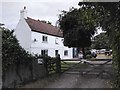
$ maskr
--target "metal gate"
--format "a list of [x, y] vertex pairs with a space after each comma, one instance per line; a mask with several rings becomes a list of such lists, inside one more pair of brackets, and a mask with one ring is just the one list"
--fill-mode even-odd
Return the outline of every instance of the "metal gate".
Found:
[[90, 76], [90, 75], [102, 78], [108, 78], [112, 76], [113, 76], [112, 63], [112, 59], [98, 59], [100, 60], [95, 59], [98, 61], [92, 61], [82, 60], [77, 59], [73, 60], [61, 60], [61, 71], [66, 74], [78, 74], [84, 76]]

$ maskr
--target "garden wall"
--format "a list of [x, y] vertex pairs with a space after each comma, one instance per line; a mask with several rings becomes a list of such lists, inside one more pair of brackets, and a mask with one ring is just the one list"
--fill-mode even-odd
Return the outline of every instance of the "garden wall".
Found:
[[24, 84], [28, 82], [36, 79], [41, 78], [46, 76], [46, 70], [43, 64], [38, 64], [37, 60], [34, 60], [31, 65], [22, 64], [18, 65], [11, 65], [7, 71], [5, 71], [2, 77], [3, 78], [3, 82], [2, 85], [3, 83], [3, 88], [8, 87], [6, 88], [10, 87], [8, 88], [16, 87], [22, 84]]

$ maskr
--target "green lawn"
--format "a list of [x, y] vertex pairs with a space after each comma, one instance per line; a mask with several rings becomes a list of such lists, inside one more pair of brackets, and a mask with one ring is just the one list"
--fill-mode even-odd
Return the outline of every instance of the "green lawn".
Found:
[[[73, 67], [77, 69], [84, 68], [88, 67], [87, 66], [86, 64], [75, 62], [70, 62], [66, 61], [62, 62], [61, 60], [61, 69], [62, 71], [67, 70]], [[65, 62], [65, 63], [64, 64], [64, 62]]]
[[103, 59], [112, 59], [112, 56], [108, 56], [104, 54], [97, 54], [97, 57], [95, 58], [90, 58], [89, 60], [93, 61], [97, 61]]

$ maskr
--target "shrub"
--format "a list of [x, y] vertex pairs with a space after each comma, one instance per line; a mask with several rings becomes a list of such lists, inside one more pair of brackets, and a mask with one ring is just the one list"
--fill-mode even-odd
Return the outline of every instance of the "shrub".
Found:
[[27, 65], [31, 64], [32, 60], [36, 58], [30, 54], [23, 49], [19, 44], [17, 39], [16, 38], [13, 34], [13, 29], [11, 32], [10, 30], [3, 27], [3, 29], [1, 26], [0, 28], [2, 31], [2, 69], [4, 74], [4, 71], [8, 69], [9, 67], [9, 65], [13, 65], [14, 64], [18, 65], [24, 63]]
[[87, 54], [86, 57], [88, 59], [92, 58], [92, 55], [91, 54]]

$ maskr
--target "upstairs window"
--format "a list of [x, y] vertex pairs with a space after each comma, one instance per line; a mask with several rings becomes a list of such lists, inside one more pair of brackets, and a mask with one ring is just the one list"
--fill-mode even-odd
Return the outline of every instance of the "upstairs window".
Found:
[[48, 42], [48, 40], [47, 36], [42, 36], [42, 41], [44, 42]]
[[62, 42], [64, 42], [64, 39], [61, 39]]
[[58, 40], [60, 39], [56, 38], [55, 40], [55, 44], [58, 44]]

